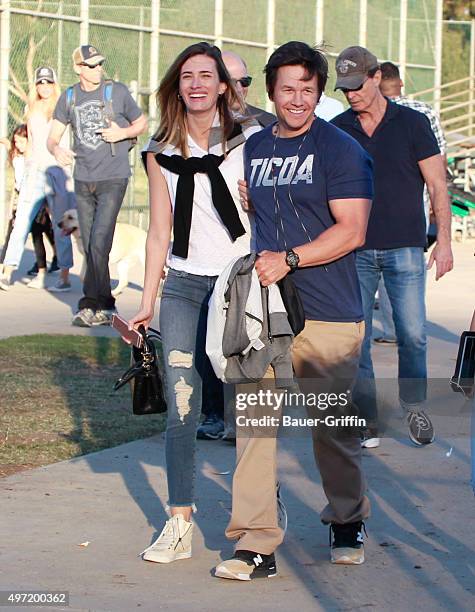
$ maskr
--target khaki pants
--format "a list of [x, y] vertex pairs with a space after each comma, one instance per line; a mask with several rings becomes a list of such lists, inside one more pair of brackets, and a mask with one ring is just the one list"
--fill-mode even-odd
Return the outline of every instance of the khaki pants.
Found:
[[[276, 435], [260, 437], [247, 430], [245, 436], [237, 435], [237, 462], [233, 480], [233, 499], [231, 519], [226, 530], [226, 536], [230, 539], [238, 539], [236, 549], [250, 550], [271, 555], [283, 540], [283, 531], [278, 527], [276, 493]], [[307, 321], [304, 329], [294, 341], [292, 352], [292, 358], [296, 376], [305, 387], [305, 378], [311, 390], [311, 380], [322, 379], [338, 393], [338, 388], [351, 389], [357, 374], [361, 343], [364, 336], [364, 322], [354, 323], [339, 323], [315, 321]], [[325, 428], [315, 427], [312, 432], [314, 452], [328, 504], [321, 513], [321, 522], [344, 524], [366, 519], [371, 511], [369, 501], [365, 494], [366, 485], [361, 466], [361, 450], [359, 437], [353, 435], [338, 437], [328, 434]], [[265, 377], [274, 377], [270, 367]]]

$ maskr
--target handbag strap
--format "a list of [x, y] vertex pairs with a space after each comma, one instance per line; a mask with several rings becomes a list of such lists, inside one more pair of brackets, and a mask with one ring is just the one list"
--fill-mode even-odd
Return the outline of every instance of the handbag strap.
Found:
[[132, 379], [142, 370], [142, 366], [143, 362], [139, 361], [132, 366], [117, 380], [113, 387], [114, 391], [119, 389]]
[[143, 338], [143, 343], [141, 350], [142, 359], [137, 361], [118, 379], [114, 385], [114, 390], [118, 390], [128, 382], [130, 382], [135, 376], [141, 372], [147, 373], [152, 369], [156, 354], [153, 344], [151, 344], [152, 340], [157, 340], [161, 341], [161, 336], [160, 332], [150, 327], [146, 330], [142, 324], [138, 329]]

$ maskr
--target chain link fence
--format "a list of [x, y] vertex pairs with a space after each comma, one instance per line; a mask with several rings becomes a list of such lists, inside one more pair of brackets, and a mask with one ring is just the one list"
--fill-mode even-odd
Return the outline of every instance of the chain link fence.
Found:
[[[289, 40], [304, 40], [312, 44], [325, 42], [331, 66], [328, 93], [343, 100], [340, 92], [332, 93], [334, 83], [334, 59], [345, 46], [364, 43], [382, 60], [390, 59], [405, 66], [406, 92], [432, 87], [437, 69], [436, 20], [439, 0], [400, 1], [384, 0], [249, 0], [126, 0], [122, 4], [114, 0], [0, 0], [2, 53], [9, 53], [9, 68], [0, 81], [0, 87], [8, 86], [8, 126], [3, 118], [1, 129], [11, 131], [14, 126], [22, 121], [24, 108], [34, 69], [40, 65], [49, 65], [56, 69], [62, 89], [77, 81], [70, 58], [75, 47], [86, 42], [98, 47], [107, 58], [105, 65], [107, 76], [128, 84], [146, 114], [152, 117], [150, 130], [153, 126], [155, 99], [151, 96], [165, 70], [184, 47], [200, 40], [206, 40], [243, 55], [254, 80], [249, 92], [249, 103], [269, 108], [262, 71], [269, 53], [278, 45]], [[144, 135], [132, 155], [133, 176], [120, 218], [145, 227], [147, 223], [147, 189], [145, 176], [140, 166], [138, 150], [145, 140]], [[402, 40], [406, 49], [402, 58], [400, 47]], [[405, 18], [400, 10], [403, 5], [407, 8]], [[158, 48], [158, 58], [154, 57], [152, 50]], [[154, 36], [158, 37], [158, 47], [153, 44]], [[4, 195], [0, 179], [0, 198]]]

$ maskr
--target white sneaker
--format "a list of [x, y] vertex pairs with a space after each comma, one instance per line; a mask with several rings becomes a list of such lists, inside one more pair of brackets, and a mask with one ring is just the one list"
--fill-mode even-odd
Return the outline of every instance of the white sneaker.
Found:
[[13, 284], [12, 279], [14, 268], [11, 266], [4, 265], [0, 265], [0, 290], [8, 291]]
[[10, 266], [0, 265], [0, 290], [7, 291], [9, 290], [13, 283], [12, 282], [13, 268]]
[[29, 288], [40, 289], [46, 289], [46, 274], [44, 273], [38, 273], [38, 275], [29, 282], [28, 281], [27, 287]]
[[378, 435], [377, 429], [371, 427], [366, 429], [362, 432], [361, 441], [361, 447], [371, 449], [380, 447], [380, 439]]
[[361, 447], [370, 449], [377, 448], [380, 446], [380, 438], [378, 437], [370, 437], [372, 438], [367, 438], [361, 441]]
[[152, 545], [145, 549], [141, 554], [144, 560], [160, 563], [169, 563], [177, 560], [191, 558], [192, 554], [191, 542], [192, 542], [193, 522], [187, 522], [180, 513], [171, 517], [166, 523], [161, 533]]

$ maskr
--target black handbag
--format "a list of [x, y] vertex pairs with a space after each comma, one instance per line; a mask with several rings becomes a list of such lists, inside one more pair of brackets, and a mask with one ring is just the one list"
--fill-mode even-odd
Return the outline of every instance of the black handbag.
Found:
[[157, 348], [161, 345], [161, 337], [159, 332], [151, 328], [147, 330], [141, 325], [138, 330], [142, 334], [143, 343], [140, 349], [133, 346], [131, 352], [131, 366], [115, 383], [114, 390], [118, 390], [129, 381], [131, 385], [133, 414], [138, 415], [158, 414], [166, 412], [167, 407], [163, 391], [163, 386], [159, 368]]
[[464, 331], [461, 336], [454, 374], [450, 381], [453, 392], [461, 392], [466, 396], [471, 396], [474, 390], [475, 368], [475, 331]]
[[277, 282], [285, 309], [286, 309], [288, 321], [294, 335], [296, 336], [305, 328], [305, 313], [302, 301], [299, 292], [292, 279], [287, 275]]

